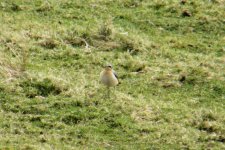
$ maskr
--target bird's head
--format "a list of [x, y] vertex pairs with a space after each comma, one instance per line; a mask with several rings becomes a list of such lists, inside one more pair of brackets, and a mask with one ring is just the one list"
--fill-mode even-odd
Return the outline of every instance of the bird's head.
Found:
[[112, 65], [111, 64], [107, 64], [105, 67], [105, 70], [110, 71], [112, 70]]

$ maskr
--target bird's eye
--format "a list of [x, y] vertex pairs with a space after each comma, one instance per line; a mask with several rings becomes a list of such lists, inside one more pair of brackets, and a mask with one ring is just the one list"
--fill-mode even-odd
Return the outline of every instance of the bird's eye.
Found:
[[108, 65], [105, 67], [112, 68], [112, 65]]

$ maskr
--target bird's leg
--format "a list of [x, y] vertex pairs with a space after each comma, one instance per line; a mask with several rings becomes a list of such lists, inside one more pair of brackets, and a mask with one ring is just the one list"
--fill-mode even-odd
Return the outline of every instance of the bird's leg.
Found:
[[107, 87], [108, 93], [108, 98], [110, 98], [110, 87]]
[[114, 86], [114, 91], [113, 92], [116, 97], [116, 86]]

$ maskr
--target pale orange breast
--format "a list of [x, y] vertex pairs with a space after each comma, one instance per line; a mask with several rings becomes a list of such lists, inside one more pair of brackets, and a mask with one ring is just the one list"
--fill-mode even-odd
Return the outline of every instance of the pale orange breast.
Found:
[[112, 71], [105, 71], [105, 70], [101, 72], [100, 77], [101, 82], [105, 85], [109, 87], [114, 86], [118, 84], [118, 80], [117, 79], [113, 73]]

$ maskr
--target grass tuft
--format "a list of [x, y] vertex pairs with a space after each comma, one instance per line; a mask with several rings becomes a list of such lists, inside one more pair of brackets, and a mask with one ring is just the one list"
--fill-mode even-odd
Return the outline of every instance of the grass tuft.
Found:
[[[225, 39], [224, 10], [224, 0], [182, 0], [178, 1], [140, 0], [107, 1], [99, 0], [64, 0], [30, 1], [18, 0], [10, 1], [2, 0], [0, 4], [0, 24], [1, 28], [0, 37], [0, 111], [0, 149], [225, 149], [224, 111], [225, 99], [225, 74], [224, 43]], [[106, 63], [111, 63], [118, 75], [120, 84], [114, 88], [111, 88], [110, 98], [105, 97], [107, 90], [99, 81], [99, 75]]]
[[44, 96], [44, 97], [48, 96], [52, 94], [53, 95], [57, 95], [61, 93], [63, 89], [60, 88], [55, 85], [54, 84], [50, 79], [46, 78], [41, 81], [36, 80], [38, 79], [28, 79], [24, 81], [23, 81], [18, 85], [23, 88], [23, 91], [28, 98], [33, 98], [37, 96]]

